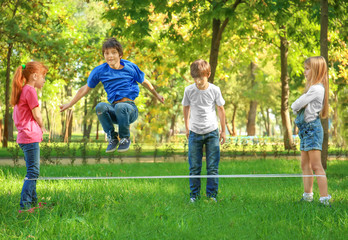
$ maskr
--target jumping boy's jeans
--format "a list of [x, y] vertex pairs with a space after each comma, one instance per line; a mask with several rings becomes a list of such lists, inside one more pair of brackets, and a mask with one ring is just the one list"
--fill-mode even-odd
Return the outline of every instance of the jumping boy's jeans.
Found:
[[18, 144], [23, 151], [26, 164], [27, 172], [24, 182], [21, 194], [20, 207], [23, 209], [28, 209], [36, 205], [37, 201], [36, 184], [36, 180], [27, 180], [32, 179], [38, 178], [40, 169], [40, 149], [39, 144], [37, 141], [36, 143], [22, 144]]
[[[206, 134], [197, 134], [191, 131], [189, 135], [189, 150], [188, 155], [190, 175], [200, 175], [201, 173], [203, 152], [203, 145], [205, 145], [206, 151], [206, 155], [207, 175], [218, 175], [218, 167], [220, 159], [219, 133], [217, 128], [216, 130]], [[218, 178], [208, 178], [207, 181], [206, 191], [207, 197], [216, 197], [218, 192]], [[200, 196], [201, 180], [200, 178], [189, 178], [191, 194], [190, 195], [191, 198], [196, 198]]]
[[110, 138], [114, 137], [115, 131], [114, 124], [118, 124], [119, 128], [119, 134], [120, 138], [130, 138], [130, 131], [129, 127], [131, 123], [135, 122], [138, 117], [138, 110], [134, 102], [121, 102], [116, 104], [112, 104], [101, 102], [96, 107], [96, 112], [99, 120], [105, 132], [108, 136]]

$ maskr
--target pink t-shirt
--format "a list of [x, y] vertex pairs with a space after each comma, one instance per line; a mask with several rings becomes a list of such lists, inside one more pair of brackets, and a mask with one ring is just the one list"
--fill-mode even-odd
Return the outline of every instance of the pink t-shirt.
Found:
[[35, 88], [26, 84], [22, 89], [20, 97], [19, 102], [15, 105], [13, 113], [13, 119], [16, 127], [18, 131], [17, 139], [17, 143], [21, 144], [25, 144], [37, 142], [41, 142], [43, 133], [40, 127], [34, 118], [32, 114], [32, 110], [40, 105], [39, 104], [37, 94]]

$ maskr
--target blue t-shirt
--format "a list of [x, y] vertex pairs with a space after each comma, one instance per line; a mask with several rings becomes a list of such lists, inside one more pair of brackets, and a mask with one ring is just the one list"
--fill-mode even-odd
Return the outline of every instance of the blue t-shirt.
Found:
[[88, 78], [87, 83], [88, 87], [95, 88], [100, 81], [102, 83], [106, 92], [109, 103], [112, 103], [121, 99], [125, 97], [134, 100], [138, 97], [140, 90], [138, 84], [143, 82], [145, 74], [141, 71], [137, 65], [129, 61], [121, 59], [120, 63], [124, 66], [122, 69], [113, 69], [106, 63], [101, 64], [93, 69]]

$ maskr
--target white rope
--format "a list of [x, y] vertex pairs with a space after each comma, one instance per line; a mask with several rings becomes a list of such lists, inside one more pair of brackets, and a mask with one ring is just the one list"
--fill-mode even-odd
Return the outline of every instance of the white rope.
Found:
[[109, 177], [42, 177], [30, 179], [24, 179], [27, 180], [39, 180], [43, 181], [52, 180], [109, 180], [114, 179], [112, 180], [134, 179], [173, 179], [196, 178], [292, 178], [315, 177], [326, 177], [326, 175], [312, 175], [292, 174], [242, 174], [238, 175], [190, 175], [156, 176], [143, 176]]

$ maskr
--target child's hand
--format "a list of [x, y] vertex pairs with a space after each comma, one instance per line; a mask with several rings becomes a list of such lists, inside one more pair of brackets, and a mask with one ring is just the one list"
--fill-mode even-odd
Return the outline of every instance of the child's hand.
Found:
[[220, 133], [220, 139], [219, 140], [222, 146], [225, 142], [226, 140], [226, 131], [225, 133], [224, 131]]
[[186, 130], [186, 136], [188, 140], [189, 137], [189, 130]]
[[42, 133], [47, 133], [48, 131], [44, 128], [46, 127], [41, 127]]
[[164, 97], [158, 94], [157, 95], [157, 99], [162, 103], [164, 103]]
[[61, 104], [63, 105], [59, 106], [60, 108], [60, 112], [62, 112], [69, 108], [70, 107], [69, 104]]

